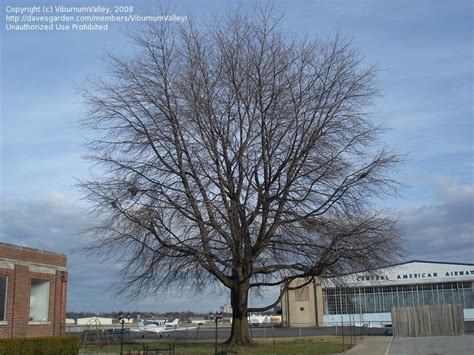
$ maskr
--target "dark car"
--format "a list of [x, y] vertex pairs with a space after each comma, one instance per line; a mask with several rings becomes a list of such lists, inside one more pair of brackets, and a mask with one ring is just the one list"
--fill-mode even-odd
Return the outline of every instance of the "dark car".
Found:
[[393, 335], [392, 330], [392, 324], [386, 324], [384, 327], [384, 335]]

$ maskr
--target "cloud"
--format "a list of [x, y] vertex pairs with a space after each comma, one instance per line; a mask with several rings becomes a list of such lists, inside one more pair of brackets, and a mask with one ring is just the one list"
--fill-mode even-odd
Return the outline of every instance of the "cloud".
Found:
[[472, 264], [474, 252], [474, 189], [473, 185], [462, 184], [450, 177], [437, 177], [434, 181], [436, 189], [436, 194], [432, 203], [400, 211], [400, 221], [405, 227], [405, 238], [407, 242], [406, 249], [413, 258], [437, 261], [468, 262]]
[[203, 311], [216, 310], [221, 305], [229, 302], [228, 296], [218, 290], [210, 289], [202, 296], [196, 296], [191, 290], [184, 294], [178, 295], [171, 292], [165, 296], [158, 296], [150, 295], [137, 300], [130, 300], [125, 297], [117, 295], [120, 270], [118, 260], [109, 259], [104, 262], [97, 257], [79, 252], [79, 248], [85, 246], [89, 240], [86, 235], [80, 234], [92, 221], [86, 214], [83, 208], [69, 199], [64, 193], [55, 190], [49, 192], [41, 198], [35, 199], [21, 199], [3, 198], [0, 202], [0, 238], [3, 242], [66, 254], [68, 258], [69, 283], [68, 288], [68, 311], [86, 311], [101, 312], [121, 309], [163, 312], [180, 310]]
[[72, 202], [62, 193], [58, 191], [50, 191], [47, 195], [37, 199], [22, 199], [2, 198], [0, 206], [0, 228], [1, 238], [3, 242], [66, 254], [68, 258], [69, 284], [68, 301], [70, 309], [88, 310], [94, 308], [94, 304], [101, 294], [105, 299], [114, 295], [107, 289], [109, 270], [91, 257], [78, 253], [77, 250], [86, 244], [86, 237], [79, 234], [90, 222], [82, 208]]
[[[102, 262], [96, 257], [76, 252], [79, 247], [86, 245], [88, 238], [79, 234], [91, 221], [80, 206], [69, 199], [67, 195], [59, 191], [51, 191], [41, 199], [2, 199], [0, 206], [0, 238], [4, 242], [64, 253], [68, 256], [69, 285], [68, 292], [68, 310], [97, 312], [123, 309], [132, 310], [145, 310], [161, 312], [176, 310], [188, 310], [204, 312], [217, 309], [221, 304], [229, 303], [229, 297], [221, 290], [210, 289], [203, 295], [196, 295], [191, 291], [178, 295], [171, 292], [165, 296], [150, 295], [138, 300], [130, 300], [116, 295], [115, 283], [119, 280], [119, 263], [112, 259]], [[406, 248], [412, 258], [439, 261], [473, 262], [474, 246], [472, 235], [474, 235], [474, 189], [472, 185], [462, 184], [452, 178], [439, 177], [434, 180], [436, 193], [431, 203], [400, 210], [400, 221], [405, 227]], [[277, 295], [276, 290], [269, 290], [263, 299], [253, 299], [251, 305], [262, 306], [273, 302]]]
[[64, 194], [53, 189], [42, 198], [33, 200], [6, 198], [2, 199], [0, 207], [0, 219], [3, 236], [7, 242], [43, 249], [50, 249], [59, 252], [70, 252], [70, 249], [80, 244], [78, 239], [72, 237], [78, 233], [82, 225], [86, 225], [86, 218], [81, 209], [68, 200]]

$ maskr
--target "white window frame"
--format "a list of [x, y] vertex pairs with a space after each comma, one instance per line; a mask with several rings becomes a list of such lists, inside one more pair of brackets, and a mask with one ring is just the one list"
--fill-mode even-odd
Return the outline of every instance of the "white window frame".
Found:
[[[50, 324], [49, 317], [50, 290], [51, 284], [50, 280], [35, 279], [31, 279], [30, 284], [30, 299], [29, 320], [29, 324]], [[40, 318], [34, 319], [34, 314], [32, 316], [32, 310], [36, 307], [42, 307], [46, 306], [46, 312], [42, 312], [40, 311], [35, 313], [41, 313], [47, 317]], [[39, 290], [37, 295], [33, 295], [34, 290], [33, 285], [35, 283], [40, 283], [45, 286], [43, 286], [43, 290]], [[38, 296], [43, 297], [46, 293], [46, 303], [43, 298], [43, 300], [38, 301], [38, 306], [31, 303], [35, 301], [34, 297]]]

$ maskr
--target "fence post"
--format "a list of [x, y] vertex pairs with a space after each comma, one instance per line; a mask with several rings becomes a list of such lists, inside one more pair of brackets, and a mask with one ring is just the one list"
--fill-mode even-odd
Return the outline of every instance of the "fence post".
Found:
[[[343, 352], [345, 352], [345, 345], [344, 330], [344, 325], [342, 320], [341, 328], [342, 338], [343, 348]], [[341, 317], [342, 319], [342, 314]]]
[[349, 329], [350, 343], [352, 347], [352, 326], [351, 315], [349, 312]]
[[273, 349], [274, 355], [276, 355], [276, 345], [274, 333], [273, 322], [271, 324], [273, 343]]

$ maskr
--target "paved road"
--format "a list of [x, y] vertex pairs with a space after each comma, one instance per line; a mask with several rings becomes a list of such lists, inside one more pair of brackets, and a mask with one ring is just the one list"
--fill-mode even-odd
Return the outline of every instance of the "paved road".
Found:
[[[365, 335], [383, 335], [386, 329], [380, 328], [343, 327], [313, 327], [289, 328], [251, 327], [250, 333], [254, 338], [289, 337], [320, 336], [337, 335], [347, 337], [350, 342], [350, 337]], [[137, 338], [158, 338], [183, 339], [215, 339], [215, 328], [211, 327], [200, 327], [200, 328], [184, 331], [180, 331], [165, 333], [160, 336], [156, 334], [140, 332], [130, 332], [130, 337]], [[223, 340], [228, 338], [230, 334], [230, 327], [219, 327], [217, 333], [219, 339]], [[471, 334], [474, 339], [474, 322], [465, 322], [465, 334]], [[80, 332], [85, 329], [76, 328], [75, 330]], [[94, 332], [93, 328], [89, 329]]]
[[388, 355], [435, 355], [439, 354], [448, 355], [454, 354], [459, 355], [472, 355], [474, 352], [474, 335], [470, 334], [469, 335], [457, 336], [424, 337], [410, 338], [394, 338], [389, 350]]
[[[371, 328], [371, 329], [356, 327], [313, 327], [291, 328], [280, 328], [260, 327], [252, 327], [249, 332], [252, 337], [257, 338], [301, 337], [312, 336], [324, 336], [335, 335], [347, 337], [360, 337], [362, 334], [383, 335], [384, 329], [380, 328]], [[140, 338], [145, 337], [150, 338], [189, 339], [215, 339], [215, 329], [211, 328], [201, 328], [187, 331], [180, 331], [164, 333], [159, 335], [141, 332], [130, 332], [131, 337]], [[227, 339], [230, 335], [230, 328], [218, 328], [217, 335], [219, 339]]]
[[349, 350], [346, 354], [357, 355], [385, 355], [391, 344], [394, 337], [388, 336], [369, 336]]

